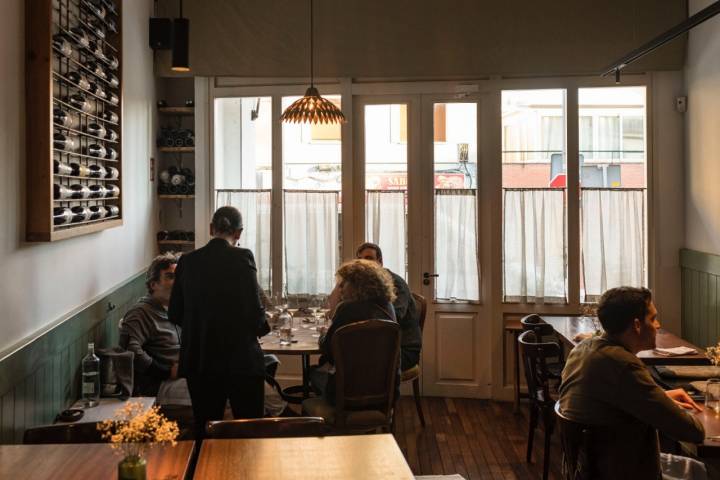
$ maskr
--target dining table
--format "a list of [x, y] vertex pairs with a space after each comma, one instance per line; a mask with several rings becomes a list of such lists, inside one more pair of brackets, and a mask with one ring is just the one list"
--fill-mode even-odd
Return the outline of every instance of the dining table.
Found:
[[[655, 350], [643, 350], [636, 355], [647, 365], [709, 365], [710, 361], [705, 355], [705, 350], [664, 329], [660, 329], [657, 333], [656, 340], [656, 348], [664, 348], [687, 347], [693, 349], [695, 353], [671, 356], [663, 354]], [[595, 332], [599, 326], [599, 322], [596, 317], [578, 316], [542, 316], [543, 321], [553, 326], [556, 333], [571, 347], [576, 346], [583, 339], [577, 339], [578, 334]]]
[[266, 480], [286, 479], [301, 480], [361, 480], [376, 479], [413, 480], [414, 476], [392, 434], [372, 434], [367, 435], [285, 438], [243, 439], [205, 439], [202, 445], [195, 470], [194, 479], [199, 480], [221, 479]]
[[[320, 354], [318, 326], [329, 326], [328, 322], [320, 324], [313, 323], [310, 316], [297, 315], [293, 318], [292, 337], [291, 343], [286, 345], [281, 343], [281, 340], [275, 329], [260, 339], [262, 351], [267, 354], [300, 356], [302, 363], [302, 385], [289, 387], [284, 390], [286, 400], [297, 403], [309, 397], [310, 389], [308, 374], [312, 355]], [[294, 397], [300, 392], [301, 397]]]
[[[122, 458], [108, 443], [93, 443], [91, 444], [53, 444], [31, 445], [0, 445], [0, 479], [7, 479], [60, 480], [91, 479], [110, 479], [117, 478], [118, 464]], [[179, 441], [175, 446], [157, 444], [149, 446], [146, 455], [147, 479], [183, 480], [188, 477], [190, 464], [195, 441]]]

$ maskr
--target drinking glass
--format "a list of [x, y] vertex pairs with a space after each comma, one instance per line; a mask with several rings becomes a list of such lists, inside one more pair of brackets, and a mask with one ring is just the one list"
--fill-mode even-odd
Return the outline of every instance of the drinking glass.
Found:
[[711, 378], [706, 382], [705, 404], [706, 408], [712, 410], [716, 415], [720, 415], [720, 378]]
[[280, 328], [280, 345], [287, 346], [291, 345], [292, 341], [292, 327], [288, 324], [284, 325]]

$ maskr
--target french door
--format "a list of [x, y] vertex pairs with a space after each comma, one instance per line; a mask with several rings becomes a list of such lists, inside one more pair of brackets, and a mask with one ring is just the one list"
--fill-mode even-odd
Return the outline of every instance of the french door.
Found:
[[480, 137], [483, 102], [481, 96], [458, 99], [450, 96], [408, 95], [355, 96], [353, 106], [354, 144], [352, 181], [354, 246], [368, 240], [379, 244], [383, 251], [384, 265], [407, 280], [412, 290], [424, 296], [428, 304], [423, 340], [422, 371], [422, 388], [425, 395], [459, 396], [486, 398], [490, 396], [491, 361], [490, 322], [484, 310], [481, 292], [481, 230], [482, 161]]

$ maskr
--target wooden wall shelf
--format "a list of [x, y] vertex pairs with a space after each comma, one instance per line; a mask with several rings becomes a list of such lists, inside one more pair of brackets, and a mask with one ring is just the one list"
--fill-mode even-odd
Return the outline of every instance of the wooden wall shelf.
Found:
[[170, 115], [187, 115], [189, 116], [194, 115], [194, 107], [159, 107], [157, 111], [161, 114]]
[[[122, 126], [123, 66], [122, 1], [108, 0], [114, 7], [109, 9], [108, 2], [92, 2], [81, 0], [32, 0], [25, 2], [26, 86], [26, 237], [28, 241], [54, 241], [86, 234], [122, 225], [124, 213], [122, 206], [123, 182]], [[64, 225], [54, 225], [53, 212], [56, 207], [88, 206], [86, 205], [113, 205], [119, 208], [119, 214], [113, 217]], [[53, 198], [55, 184], [66, 186], [77, 184], [88, 186], [110, 182], [120, 187], [120, 195], [115, 197], [74, 200]], [[71, 176], [53, 173], [53, 161], [74, 162], [85, 166], [96, 165], [116, 167], [120, 175], [114, 179]], [[100, 145], [115, 152], [115, 159], [85, 155], [91, 145]], [[87, 131], [92, 123], [97, 124], [117, 134], [110, 138]], [[93, 125], [89, 131], [102, 131]], [[90, 82], [95, 84], [91, 92]]]
[[159, 240], [157, 243], [160, 245], [194, 245], [195, 241], [177, 240]]
[[158, 197], [159, 199], [168, 200], [177, 200], [194, 199], [196, 195], [159, 195]]
[[159, 147], [159, 151], [161, 152], [168, 153], [194, 153], [195, 149], [194, 147]]

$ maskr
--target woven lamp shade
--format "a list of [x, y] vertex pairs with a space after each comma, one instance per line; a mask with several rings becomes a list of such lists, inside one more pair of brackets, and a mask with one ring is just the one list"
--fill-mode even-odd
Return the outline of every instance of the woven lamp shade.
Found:
[[282, 114], [280, 118], [283, 123], [295, 123], [328, 124], [345, 123], [346, 120], [341, 110], [332, 102], [320, 96], [316, 87], [309, 87], [304, 96], [291, 104]]

